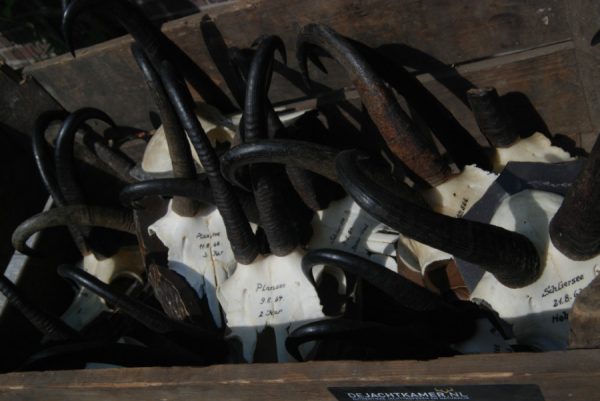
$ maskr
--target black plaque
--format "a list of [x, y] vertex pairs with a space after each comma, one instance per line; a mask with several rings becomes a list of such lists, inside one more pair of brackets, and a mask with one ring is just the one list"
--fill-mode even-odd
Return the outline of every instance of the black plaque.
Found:
[[538, 386], [531, 384], [502, 384], [498, 385], [443, 385], [409, 386], [361, 387], [329, 387], [329, 391], [340, 401], [434, 401], [447, 400], [494, 401], [544, 401], [544, 398]]

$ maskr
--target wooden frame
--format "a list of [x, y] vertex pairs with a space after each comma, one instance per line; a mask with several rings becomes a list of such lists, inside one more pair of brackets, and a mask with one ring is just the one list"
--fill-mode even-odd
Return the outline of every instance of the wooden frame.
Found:
[[[211, 15], [229, 46], [248, 47], [259, 34], [274, 33], [281, 35], [288, 49], [289, 68], [280, 67], [286, 78], [276, 75], [270, 93], [275, 102], [288, 103], [308, 97], [299, 87], [298, 73], [294, 60], [294, 38], [301, 25], [312, 22], [326, 23], [342, 33], [391, 53], [398, 60], [414, 68], [419, 78], [457, 117], [473, 134], [478, 131], [464, 100], [464, 90], [471, 85], [496, 87], [501, 95], [516, 93], [537, 112], [550, 134], [562, 134], [575, 145], [590, 150], [600, 125], [600, 50], [589, 47], [589, 40], [600, 27], [600, 8], [591, 0], [532, 0], [525, 2], [483, 0], [475, 2], [421, 0], [413, 1], [376, 0], [360, 1], [334, 0], [243, 1], [239, 0], [215, 6], [201, 13], [166, 24], [163, 28], [166, 34], [189, 54], [226, 91], [222, 79], [211, 62], [198, 29], [203, 15]], [[358, 362], [350, 361], [271, 365], [225, 365], [202, 368], [149, 368], [0, 374], [0, 399], [91, 400], [188, 400], [192, 399], [239, 400], [333, 400], [327, 386], [358, 385], [533, 383], [540, 386], [546, 400], [592, 400], [600, 388], [600, 350], [572, 350], [535, 354], [521, 353], [465, 356], [427, 361]], [[64, 108], [71, 111], [86, 106], [102, 108], [119, 124], [149, 129], [148, 111], [154, 110], [129, 52], [131, 38], [123, 37], [77, 52], [77, 58], [66, 55], [31, 66], [25, 70]], [[346, 87], [349, 83], [338, 66], [326, 59], [327, 75], [311, 71], [322, 96], [329, 89]]]
[[340, 386], [426, 385], [493, 384], [538, 384], [546, 401], [584, 401], [596, 399], [600, 386], [600, 350], [571, 350], [573, 351], [539, 353], [489, 354], [444, 358], [428, 361], [402, 361], [368, 362], [347, 361], [331, 362], [310, 362], [298, 364], [285, 364], [221, 365], [202, 368], [144, 368], [89, 370], [30, 373], [15, 373], [0, 375], [0, 400], [43, 400], [47, 401], [94, 400], [102, 401], [115, 400], [125, 401], [156, 400], [180, 401], [201, 400], [260, 400], [315, 401], [336, 400], [326, 388]]

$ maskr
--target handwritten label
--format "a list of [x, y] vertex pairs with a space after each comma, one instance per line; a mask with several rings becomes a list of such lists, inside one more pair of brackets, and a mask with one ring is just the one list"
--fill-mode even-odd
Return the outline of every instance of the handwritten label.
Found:
[[270, 294], [260, 297], [259, 304], [262, 309], [259, 310], [258, 318], [276, 316], [282, 313], [283, 309], [280, 307], [283, 303], [284, 297], [283, 293], [285, 292], [286, 284], [282, 283], [273, 285], [269, 285], [265, 283], [257, 283], [256, 292], [266, 293]]
[[546, 287], [540, 297], [544, 297], [546, 296], [562, 290], [567, 287], [571, 286], [584, 279], [584, 275], [580, 274], [564, 282], [561, 280], [555, 284], [551, 284]]
[[538, 252], [542, 266], [542, 276], [534, 283], [521, 289], [511, 289], [503, 286], [489, 273], [485, 273], [472, 294], [472, 299], [482, 299], [498, 312], [501, 317], [513, 325], [513, 331], [518, 342], [544, 350], [564, 349], [567, 345], [569, 330], [569, 312], [577, 296], [594, 278], [596, 269], [600, 262], [600, 256], [587, 261], [573, 261], [556, 249], [550, 240], [548, 232], [548, 225], [564, 199], [559, 195], [538, 191], [522, 191], [510, 197], [501, 203], [491, 223], [524, 235], [531, 240]]
[[399, 234], [372, 217], [358, 206], [349, 196], [341, 200], [332, 202], [328, 209], [318, 212], [312, 222], [314, 235], [307, 246], [309, 249], [330, 248], [346, 251], [368, 258], [392, 270], [396, 271], [395, 253], [396, 255], [394, 244], [398, 238]]
[[198, 248], [202, 251], [200, 255], [203, 259], [212, 258], [217, 258], [223, 255], [225, 251], [222, 246], [220, 240], [221, 236], [221, 232], [214, 232], [202, 233], [203, 232], [196, 234], [196, 237], [199, 241]]
[[242, 341], [244, 358], [250, 363], [253, 359], [257, 335], [267, 326], [273, 327], [275, 333], [278, 361], [294, 361], [285, 348], [285, 340], [290, 331], [307, 322], [324, 317], [318, 296], [313, 286], [304, 275], [300, 267], [303, 253], [298, 250], [284, 257], [270, 256], [259, 256], [255, 262], [250, 265], [240, 265], [231, 277], [218, 288], [218, 298], [224, 310], [228, 326], [232, 331], [232, 335]]
[[195, 217], [182, 217], [173, 212], [170, 202], [166, 215], [150, 226], [148, 229], [151, 234], [156, 234], [163, 243], [169, 249], [168, 254], [169, 268], [182, 275], [201, 298], [206, 296], [211, 313], [215, 322], [218, 326], [222, 325], [220, 308], [216, 294], [216, 288], [232, 274], [236, 267], [236, 263], [226, 233], [222, 217], [216, 209], [200, 210]]

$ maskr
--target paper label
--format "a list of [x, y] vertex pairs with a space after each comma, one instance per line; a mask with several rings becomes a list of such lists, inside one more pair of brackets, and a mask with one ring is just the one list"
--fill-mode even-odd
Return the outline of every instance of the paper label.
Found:
[[166, 215], [148, 228], [150, 234], [156, 234], [168, 249], [168, 258], [169, 268], [183, 276], [190, 285], [198, 294], [201, 299], [206, 295], [209, 307], [215, 322], [218, 326], [222, 325], [220, 310], [215, 288], [233, 274], [236, 267], [236, 262], [227, 236], [223, 219], [216, 208], [201, 210], [193, 217], [186, 217], [180, 216], [172, 210], [172, 203], [170, 201]]
[[417, 386], [353, 387], [329, 387], [329, 391], [340, 401], [418, 401], [459, 400], [482, 401], [544, 401], [544, 398], [538, 386], [531, 384], [496, 384], [492, 385], [453, 385]]
[[340, 200], [331, 203], [327, 209], [318, 212], [312, 222], [314, 235], [306, 248], [311, 249], [331, 248], [348, 252], [371, 259], [375, 262], [385, 266], [390, 270], [397, 271], [397, 265], [395, 259], [395, 243], [399, 236], [397, 232], [372, 217], [353, 201], [349, 196]]
[[493, 275], [486, 272], [473, 291], [471, 298], [484, 300], [504, 319], [513, 325], [513, 331], [519, 343], [526, 344], [542, 350], [552, 350], [563, 349], [567, 346], [569, 330], [568, 316], [575, 299], [582, 289], [586, 287], [600, 271], [600, 255], [588, 261], [572, 261], [555, 248], [549, 237], [548, 224], [562, 203], [563, 196], [546, 192], [527, 190], [513, 195], [502, 202], [490, 223], [522, 234], [529, 238], [537, 249], [543, 269], [542, 276], [534, 283], [521, 289], [511, 289], [500, 284]]
[[229, 279], [218, 288], [218, 298], [224, 310], [228, 326], [232, 331], [233, 336], [237, 337], [242, 341], [244, 358], [248, 362], [252, 362], [258, 333], [262, 332], [266, 326], [272, 327], [275, 333], [278, 362], [295, 360], [285, 350], [285, 340], [290, 332], [301, 325], [317, 319], [324, 318], [319, 298], [313, 285], [304, 275], [301, 266], [303, 252], [295, 251], [284, 257], [270, 255], [265, 257], [259, 256], [256, 261], [249, 265], [240, 265]]

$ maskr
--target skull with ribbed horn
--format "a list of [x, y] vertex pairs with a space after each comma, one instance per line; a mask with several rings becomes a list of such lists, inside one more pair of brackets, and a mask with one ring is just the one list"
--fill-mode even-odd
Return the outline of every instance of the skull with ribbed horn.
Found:
[[165, 89], [181, 123], [192, 143], [204, 168], [213, 192], [214, 201], [225, 223], [227, 235], [236, 259], [239, 263], [248, 264], [254, 260], [258, 254], [258, 245], [254, 234], [236, 196], [230, 184], [224, 180], [221, 174], [218, 157], [201, 125], [198, 121], [193, 111], [193, 100], [180, 76], [172, 64], [168, 61], [164, 61], [161, 66], [160, 75]]
[[[285, 256], [295, 249], [300, 242], [300, 234], [296, 228], [298, 222], [298, 208], [303, 207], [299, 199], [288, 199], [295, 194], [280, 166], [257, 165], [250, 167], [250, 177], [254, 194], [262, 225], [264, 230], [272, 253], [279, 256]], [[266, 36], [258, 39], [255, 53], [248, 73], [243, 122], [244, 126], [244, 141], [248, 143], [257, 142], [270, 136], [275, 136], [276, 130], [285, 131], [283, 125], [277, 117], [268, 99], [267, 94], [270, 83], [274, 53], [278, 50], [285, 64], [286, 58], [285, 47], [281, 39], [276, 36]], [[269, 123], [268, 114], [274, 115], [277, 124]], [[310, 221], [306, 217], [303, 222]]]
[[[430, 246], [476, 264], [493, 274], [504, 285], [515, 288], [527, 285], [535, 281], [541, 272], [539, 257], [535, 248], [527, 238], [520, 234], [511, 232], [496, 226], [473, 222], [436, 213], [420, 205], [415, 204], [414, 192], [403, 184], [397, 182], [393, 190], [385, 189], [370, 178], [377, 170], [355, 151], [341, 152], [321, 145], [309, 144], [290, 146], [274, 141], [262, 141], [257, 144], [240, 145], [222, 156], [222, 169], [225, 177], [235, 177], [237, 169], [245, 164], [256, 163], [260, 161], [279, 162], [304, 168], [321, 174], [341, 184], [348, 193], [361, 208], [380, 221], [405, 235]], [[316, 152], [306, 153], [307, 148], [317, 148]], [[306, 154], [314, 155], [308, 161]], [[278, 152], [273, 150], [275, 146], [279, 146]], [[335, 165], [335, 171], [330, 170]], [[278, 159], [271, 158], [278, 155]]]
[[[187, 139], [175, 112], [169, 100], [158, 74], [148, 58], [138, 44], [134, 43], [131, 46], [131, 51], [137, 64], [143, 75], [145, 81], [159, 112], [163, 126], [174, 177], [176, 178], [189, 179], [195, 178], [196, 172], [194, 163]], [[197, 206], [193, 200], [185, 197], [178, 196], [174, 198], [172, 207], [175, 212], [180, 215], [189, 217], [194, 216], [197, 210]]]

